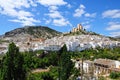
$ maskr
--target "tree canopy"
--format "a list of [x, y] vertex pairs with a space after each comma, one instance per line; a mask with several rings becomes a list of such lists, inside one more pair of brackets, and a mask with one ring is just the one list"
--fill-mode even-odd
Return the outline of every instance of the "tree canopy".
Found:
[[10, 43], [9, 46], [8, 50], [5, 57], [2, 59], [2, 67], [1, 65], [2, 68], [1, 69], [0, 80], [25, 80], [26, 71], [25, 71], [23, 66], [24, 60], [22, 55], [20, 54], [18, 46], [17, 48], [16, 45], [14, 43]]
[[60, 69], [59, 67], [60, 71], [59, 75], [60, 77], [59, 76], [60, 79], [58, 80], [68, 80], [71, 75], [71, 72], [74, 66], [72, 60], [71, 62], [71, 57], [69, 53], [67, 53], [67, 48], [65, 44], [60, 50], [59, 52], [61, 52], [58, 54], [61, 54], [59, 64]]

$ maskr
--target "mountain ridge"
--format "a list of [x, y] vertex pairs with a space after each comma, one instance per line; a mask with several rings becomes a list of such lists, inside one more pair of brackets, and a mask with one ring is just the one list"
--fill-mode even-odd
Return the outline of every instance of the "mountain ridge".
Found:
[[17, 36], [21, 37], [25, 35], [28, 35], [29, 37], [38, 38], [45, 38], [45, 39], [53, 37], [58, 35], [62, 33], [60, 32], [59, 32], [50, 28], [49, 28], [45, 26], [27, 26], [26, 28], [26, 26], [22, 28], [18, 28], [5, 33], [3, 36], [4, 37], [19, 37]]

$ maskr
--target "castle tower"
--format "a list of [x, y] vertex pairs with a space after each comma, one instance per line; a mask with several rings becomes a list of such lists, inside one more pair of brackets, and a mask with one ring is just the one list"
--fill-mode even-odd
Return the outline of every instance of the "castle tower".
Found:
[[78, 24], [77, 26], [78, 30], [82, 30], [83, 28], [81, 24]]
[[83, 28], [81, 24], [77, 24], [77, 27], [72, 29], [71, 32], [76, 32], [82, 30], [83, 30]]
[[75, 28], [74, 29], [73, 27], [72, 32], [75, 32]]

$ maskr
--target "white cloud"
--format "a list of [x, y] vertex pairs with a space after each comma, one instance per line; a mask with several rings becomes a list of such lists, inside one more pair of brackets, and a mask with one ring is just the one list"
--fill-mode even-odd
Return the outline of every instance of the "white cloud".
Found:
[[51, 23], [52, 19], [43, 19], [45, 20], [45, 24], [47, 24]]
[[111, 36], [113, 37], [120, 36], [120, 32], [111, 32], [110, 35]]
[[[26, 8], [27, 9], [31, 7], [29, 6], [34, 6], [38, 5], [34, 2], [32, 1], [34, 0], [14, 0], [16, 1], [12, 0], [3, 0], [5, 1], [1, 0], [0, 1], [0, 9], [1, 7], [0, 13], [5, 15], [8, 16], [9, 16], [15, 19], [11, 20], [8, 21], [18, 22], [22, 24], [23, 26], [23, 24], [28, 25], [34, 24], [36, 22], [41, 22], [33, 18], [34, 16], [31, 12], [27, 11], [26, 11], [22, 8]], [[22, 19], [23, 18], [25, 19]]]
[[91, 22], [89, 21], [85, 21], [80, 24], [84, 25], [89, 24]]
[[64, 5], [68, 3], [66, 2], [65, 2], [62, 0], [49, 0], [47, 1], [43, 0], [38, 1], [41, 3], [39, 4], [41, 4], [48, 7], [49, 12], [45, 14], [45, 15], [49, 17], [49, 19], [45, 19], [45, 23], [48, 24], [50, 23], [56, 26], [65, 26], [70, 25], [70, 22], [62, 15], [60, 11], [58, 11], [58, 6]]
[[120, 24], [120, 22], [109, 22], [108, 25], [113, 25]]
[[108, 18], [120, 18], [120, 10], [119, 9], [115, 9], [113, 10], [108, 10], [102, 13], [103, 18], [107, 17]]
[[87, 17], [91, 17], [92, 18], [96, 17], [96, 13], [91, 13], [93, 14], [87, 13], [83, 16]]
[[38, 1], [41, 5], [48, 6], [52, 6], [55, 5], [53, 6], [60, 5], [64, 5], [68, 3], [63, 0], [38, 0]]
[[37, 23], [41, 21], [37, 20], [36, 20], [31, 17], [30, 18], [26, 17], [21, 17], [20, 19], [8, 20], [12, 22], [17, 22], [22, 24], [23, 26], [28, 25], [36, 25], [33, 23]]
[[110, 31], [115, 30], [120, 30], [120, 23], [112, 22], [111, 21], [108, 25], [110, 26], [105, 29], [108, 30], [112, 30]]
[[21, 23], [21, 21], [17, 19], [12, 19], [14, 20], [8, 20], [12, 22], [17, 22]]
[[53, 11], [55, 12], [51, 12], [47, 14], [45, 15], [47, 15], [51, 18], [62, 18], [63, 17], [60, 13], [59, 11]]
[[85, 6], [81, 4], [80, 7], [81, 9], [85, 9]]
[[68, 4], [67, 6], [69, 9], [72, 8], [72, 5]]
[[29, 2], [31, 5], [32, 6], [36, 7], [37, 6], [37, 2], [34, 0], [29, 0]]
[[84, 28], [86, 29], [88, 29], [92, 26], [90, 25], [85, 25]]
[[31, 0], [14, 0], [16, 1], [12, 0], [0, 0], [0, 7], [3, 7], [5, 9], [15, 9], [13, 8], [21, 9], [23, 7], [28, 8], [32, 5], [34, 4], [30, 2], [34, 2]]
[[59, 18], [61, 19], [55, 19], [53, 20], [53, 24], [56, 26], [67, 26], [69, 24], [70, 26], [70, 22], [63, 18]]
[[48, 8], [50, 12], [53, 12], [59, 8], [56, 6], [49, 6], [49, 8]]
[[[45, 15], [48, 15], [50, 19], [51, 20], [53, 21], [49, 21], [52, 22], [53, 25], [58, 26], [65, 26], [70, 25], [70, 23], [66, 18], [65, 20], [64, 16], [62, 16], [60, 12], [56, 10], [52, 12], [50, 12], [47, 14]], [[48, 20], [45, 22], [49, 22]]]
[[[58, 11], [56, 10], [52, 12], [50, 12], [47, 14], [45, 15], [48, 15], [50, 19], [51, 20], [53, 21], [51, 21], [53, 25], [58, 26], [64, 26], [71, 25], [69, 21], [66, 19], [65, 19], [63, 15], [60, 15], [62, 14]], [[50, 21], [45, 21], [48, 22]]]
[[[58, 22], [59, 20], [61, 24], [62, 23], [61, 27], [63, 25], [69, 25], [69, 21], [61, 14], [62, 13], [58, 11], [58, 6], [67, 5], [69, 4], [63, 0], [15, 0], [17, 1], [11, 0], [0, 0], [0, 14], [4, 14], [4, 15], [9, 16], [14, 19], [12, 20], [8, 20], [10, 21], [20, 23], [23, 25], [35, 25], [33, 24], [38, 23], [41, 21], [39, 20], [34, 19], [34, 13], [33, 15], [30, 11], [26, 11], [29, 9], [34, 6], [35, 7], [38, 5], [36, 4], [40, 4], [48, 8], [49, 12], [46, 14], [44, 15], [47, 15], [50, 19], [45, 20], [47, 24], [49, 23], [53, 23], [55, 25], [58, 23], [59, 26], [59, 22]], [[70, 8], [70, 5], [69, 6]]]
[[[38, 0], [38, 2], [42, 5], [46, 7], [48, 7], [49, 12], [45, 14], [45, 15], [49, 17], [49, 19], [44, 19], [46, 24], [52, 23], [53, 25], [58, 26], [65, 26], [70, 25], [70, 22], [64, 18], [64, 16], [60, 13], [62, 12], [58, 11], [58, 6], [66, 5], [69, 6], [70, 8], [70, 5], [66, 2], [63, 0]], [[67, 4], [68, 4], [69, 5], [67, 5]]]
[[76, 9], [74, 14], [72, 15], [75, 17], [81, 17], [82, 16], [92, 18], [96, 17], [96, 13], [90, 13], [92, 14], [88, 13], [87, 14], [87, 10], [86, 12], [85, 9], [86, 7], [84, 5], [80, 4], [79, 8]]
[[116, 36], [120, 36], [120, 22], [109, 22], [108, 25], [109, 26], [105, 29], [109, 31], [115, 31], [113, 32], [108, 33], [111, 34], [109, 36], [115, 37]]
[[81, 4], [78, 9], [76, 9], [74, 14], [72, 15], [75, 17], [81, 17], [85, 12], [84, 8], [85, 10], [85, 6]]
[[82, 24], [84, 29], [90, 29], [91, 28], [91, 24], [92, 20], [86, 20], [88, 21], [84, 21], [80, 23]]
[[19, 13], [18, 11], [16, 16], [21, 17], [29, 17], [33, 16], [33, 14], [29, 12], [22, 10], [19, 11]]

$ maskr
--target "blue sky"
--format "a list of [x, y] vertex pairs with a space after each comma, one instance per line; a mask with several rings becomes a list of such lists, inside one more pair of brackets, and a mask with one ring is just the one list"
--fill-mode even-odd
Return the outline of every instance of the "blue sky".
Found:
[[0, 0], [0, 35], [4, 34], [6, 32], [11, 30], [29, 25], [38, 25], [47, 26], [58, 31], [63, 32], [67, 32], [69, 31], [79, 23], [83, 25], [83, 27], [89, 31], [93, 31], [103, 35], [110, 36], [115, 36], [120, 35], [120, 0]]

